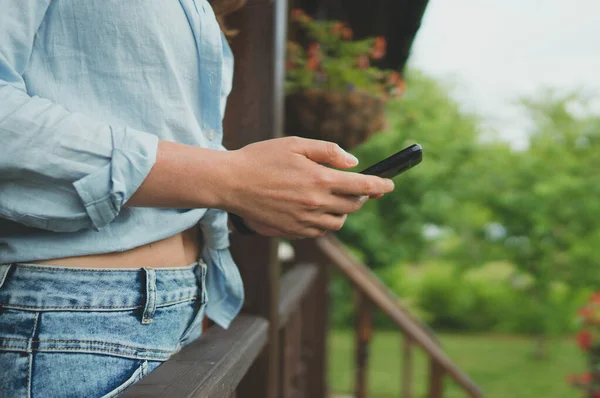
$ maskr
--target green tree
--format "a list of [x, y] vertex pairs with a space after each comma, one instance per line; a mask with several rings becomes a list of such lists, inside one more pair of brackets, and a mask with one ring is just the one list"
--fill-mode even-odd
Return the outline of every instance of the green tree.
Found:
[[387, 111], [390, 129], [375, 136], [355, 151], [363, 168], [374, 163], [417, 141], [424, 147], [424, 161], [419, 166], [396, 179], [396, 191], [377, 200], [368, 202], [363, 209], [350, 217], [340, 235], [347, 244], [360, 249], [366, 262], [371, 266], [378, 267], [405, 262], [420, 262], [431, 248], [423, 229], [429, 225], [443, 225], [448, 217], [457, 207], [457, 193], [463, 188], [462, 176], [478, 145], [477, 139], [478, 135], [476, 118], [461, 111], [458, 105], [449, 95], [449, 88], [417, 71], [410, 71], [407, 76], [407, 90], [402, 99], [389, 103]]
[[534, 123], [529, 148], [525, 151], [508, 156], [497, 165], [508, 170], [495, 179], [493, 184], [481, 185], [480, 197], [486, 197], [494, 218], [506, 228], [506, 236], [503, 242], [508, 258], [536, 279], [529, 291], [532, 302], [536, 305], [539, 327], [535, 331], [538, 337], [537, 357], [545, 357], [544, 336], [555, 329], [552, 303], [550, 299], [551, 289], [557, 282], [566, 283], [570, 286], [599, 286], [600, 274], [596, 252], [600, 244], [600, 182], [597, 177], [600, 166], [600, 118], [590, 115], [576, 116], [570, 109], [583, 109], [583, 100], [575, 95], [559, 96], [550, 92], [546, 92], [538, 97], [521, 101]]
[[[425, 148], [423, 164], [396, 179], [396, 191], [366, 205], [364, 209], [350, 216], [340, 236], [345, 243], [360, 253], [363, 260], [376, 269], [409, 264], [440, 263], [453, 264], [457, 273], [491, 262], [503, 260], [516, 265], [518, 275], [528, 275], [532, 281], [518, 294], [525, 301], [514, 311], [515, 321], [529, 320], [522, 330], [536, 335], [538, 357], [545, 356], [545, 337], [554, 332], [565, 330], [564, 316], [555, 316], [560, 311], [565, 312], [564, 302], [581, 300], [581, 292], [600, 287], [600, 273], [596, 252], [600, 244], [600, 180], [600, 116], [581, 111], [586, 107], [585, 99], [577, 95], [560, 95], [547, 91], [536, 97], [522, 100], [523, 107], [529, 114], [532, 126], [529, 147], [519, 151], [512, 150], [505, 142], [482, 142], [477, 118], [463, 112], [449, 94], [450, 88], [416, 71], [407, 74], [407, 91], [404, 97], [388, 106], [389, 130], [377, 135], [355, 151], [363, 168], [417, 141]], [[383, 271], [382, 276], [395, 274]]]

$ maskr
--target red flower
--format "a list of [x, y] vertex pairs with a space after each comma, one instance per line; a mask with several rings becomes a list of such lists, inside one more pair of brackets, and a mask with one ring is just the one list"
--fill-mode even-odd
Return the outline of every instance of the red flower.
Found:
[[600, 292], [593, 293], [589, 300], [590, 302], [595, 303], [600, 303]]
[[366, 69], [370, 66], [368, 57], [365, 55], [360, 55], [359, 57], [358, 55], [357, 61], [358, 67], [361, 69]]
[[596, 391], [594, 394], [594, 398], [600, 398], [600, 391]]
[[320, 45], [315, 42], [311, 42], [307, 51], [307, 55], [308, 59], [307, 64], [307, 69], [312, 71], [316, 71], [318, 69], [320, 62]]
[[396, 71], [395, 71], [389, 75], [388, 78], [388, 83], [394, 85], [398, 84], [401, 80], [402, 82], [402, 78], [400, 73]]
[[319, 43], [315, 42], [311, 42], [307, 50], [307, 55], [310, 57], [318, 56], [320, 51], [320, 47]]
[[335, 23], [334, 23], [331, 30], [333, 35], [338, 36], [340, 36], [345, 28], [345, 25], [341, 22], [337, 22]]
[[590, 349], [592, 342], [592, 335], [590, 331], [588, 330], [583, 330], [578, 333], [576, 337], [578, 345], [580, 346], [580, 348], [586, 351]]
[[587, 384], [591, 382], [592, 378], [592, 377], [590, 373], [584, 373], [580, 375], [579, 380], [581, 382]]
[[307, 23], [311, 21], [312, 19], [310, 16], [306, 14], [303, 10], [299, 9], [296, 9], [292, 10], [291, 15], [292, 20], [302, 23]]
[[592, 315], [592, 310], [590, 307], [586, 306], [582, 308], [576, 313], [580, 316], [586, 319], [590, 318]]
[[303, 16], [305, 15], [303, 10], [297, 8], [292, 10], [291, 15], [292, 19], [297, 20], [298, 20]]
[[382, 36], [380, 36], [375, 39], [375, 43], [373, 48], [370, 54], [372, 59], [381, 59], [385, 55], [387, 46], [386, 39]]
[[342, 38], [347, 39], [347, 40], [352, 39], [353, 35], [353, 34], [352, 30], [348, 27], [344, 27], [342, 30]]

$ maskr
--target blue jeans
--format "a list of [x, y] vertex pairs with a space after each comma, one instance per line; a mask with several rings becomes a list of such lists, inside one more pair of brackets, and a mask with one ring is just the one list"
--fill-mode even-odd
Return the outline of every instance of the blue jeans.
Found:
[[19, 397], [115, 397], [157, 367], [185, 345], [200, 337], [205, 306], [207, 301], [205, 285], [207, 267], [202, 261], [186, 267], [151, 269], [93, 269], [24, 264], [0, 265], [0, 398]]

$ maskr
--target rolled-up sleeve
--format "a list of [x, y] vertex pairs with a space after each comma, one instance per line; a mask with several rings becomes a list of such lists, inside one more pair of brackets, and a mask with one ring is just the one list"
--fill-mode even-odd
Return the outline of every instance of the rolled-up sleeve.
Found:
[[47, 99], [29, 95], [23, 77], [32, 49], [35, 35], [51, 0], [3, 0], [0, 15], [0, 216], [32, 227], [67, 232], [88, 228], [100, 229], [116, 218], [122, 207], [141, 185], [155, 163], [158, 144], [157, 136], [125, 126], [113, 126], [77, 113], [70, 112], [62, 106]]

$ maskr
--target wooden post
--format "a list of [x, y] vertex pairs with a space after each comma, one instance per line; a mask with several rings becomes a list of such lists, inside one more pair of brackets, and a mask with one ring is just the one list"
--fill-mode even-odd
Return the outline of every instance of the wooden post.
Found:
[[[250, 143], [277, 137], [283, 134], [283, 112], [285, 49], [285, 42], [287, 22], [287, 0], [249, 0], [245, 7], [231, 16], [228, 20], [230, 27], [240, 30], [240, 34], [232, 41], [231, 45], [235, 58], [235, 66], [233, 90], [229, 100], [224, 126], [225, 131], [224, 144], [229, 149], [237, 149]], [[278, 391], [278, 355], [279, 337], [278, 306], [280, 269], [277, 257], [277, 240], [261, 237], [241, 237], [233, 235], [232, 240], [232, 252], [241, 272], [244, 282], [246, 303], [245, 312], [262, 316], [270, 322], [269, 339], [265, 349], [243, 379], [237, 391], [237, 398], [276, 398]]]
[[[329, 298], [328, 294], [329, 280], [329, 270], [328, 265], [319, 264], [319, 273], [314, 288], [312, 296], [312, 311], [307, 319], [311, 324], [310, 336], [306, 331], [304, 336], [309, 336], [310, 346], [312, 350], [312, 354], [311, 361], [306, 363], [307, 370], [308, 392], [307, 397], [313, 397], [324, 398], [328, 396], [327, 379], [327, 354], [328, 318]], [[308, 329], [308, 324], [304, 329]]]
[[366, 398], [368, 387], [367, 377], [368, 365], [368, 353], [369, 345], [372, 333], [372, 305], [368, 298], [361, 292], [355, 290], [357, 303], [356, 342], [356, 385], [355, 389], [357, 398]]
[[319, 272], [312, 291], [304, 300], [302, 306], [304, 321], [303, 325], [302, 356], [303, 362], [306, 369], [306, 397], [313, 398], [324, 398], [328, 397], [327, 376], [327, 340], [329, 299], [328, 295], [329, 277], [329, 262], [315, 245], [315, 241], [311, 239], [294, 241], [295, 261], [299, 263], [310, 263], [319, 265]]
[[442, 398], [443, 394], [443, 384], [444, 370], [440, 364], [433, 358], [430, 358], [430, 369], [429, 392], [429, 398]]
[[279, 396], [282, 398], [297, 398], [301, 396], [302, 384], [301, 378], [302, 378], [301, 356], [302, 344], [302, 314], [299, 307], [289, 320], [287, 324], [281, 330], [282, 337], [281, 341], [280, 366], [281, 370], [280, 381], [280, 392]]
[[403, 343], [403, 348], [402, 357], [403, 361], [402, 376], [402, 383], [401, 388], [402, 394], [402, 398], [412, 398], [412, 382], [413, 374], [412, 367], [413, 349], [413, 345], [412, 341], [408, 336], [404, 336]]

